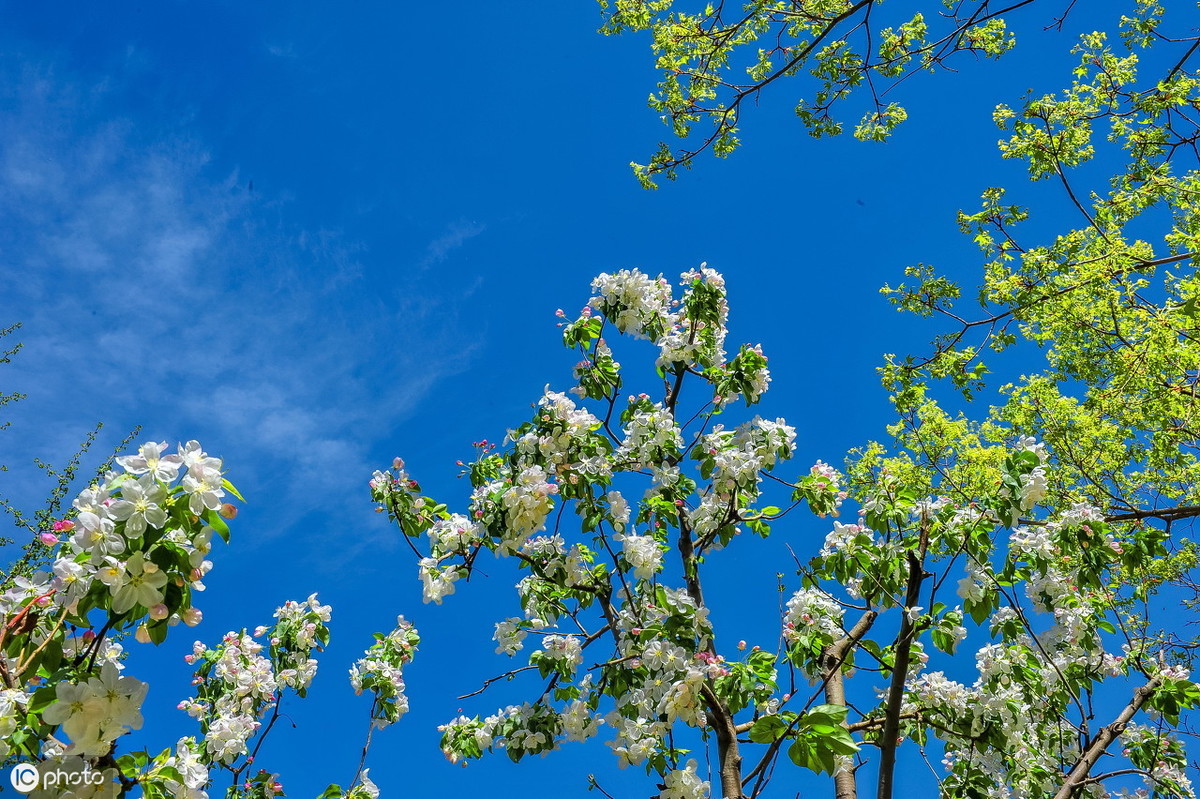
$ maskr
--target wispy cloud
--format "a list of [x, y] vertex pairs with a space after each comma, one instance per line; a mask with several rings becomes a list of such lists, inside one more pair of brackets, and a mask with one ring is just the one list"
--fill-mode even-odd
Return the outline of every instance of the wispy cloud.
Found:
[[441, 235], [429, 242], [417, 267], [423, 270], [444, 262], [452, 252], [460, 248], [469, 240], [485, 232], [486, 226], [478, 223], [459, 220], [448, 225], [445, 232]]
[[[8, 390], [25, 391], [31, 398], [12, 409], [17, 425], [1, 434], [2, 462], [12, 464], [33, 455], [63, 458], [97, 418], [122, 428], [144, 423], [147, 438], [199, 439], [222, 456], [246, 489], [278, 493], [290, 511], [270, 521], [276, 533], [314, 510], [314, 498], [369, 513], [362, 488], [373, 465], [367, 446], [404, 419], [439, 378], [464, 366], [472, 353], [453, 338], [453, 318], [421, 293], [368, 286], [361, 265], [364, 247], [334, 231], [283, 230], [263, 222], [262, 198], [247, 192], [241, 177], [215, 171], [203, 144], [172, 133], [150, 136], [104, 114], [104, 88], [72, 85], [45, 69], [1, 76], [7, 86], [0, 131], [0, 323], [21, 320], [26, 351], [0, 372]], [[484, 226], [459, 222], [428, 246], [426, 266], [440, 262]]]

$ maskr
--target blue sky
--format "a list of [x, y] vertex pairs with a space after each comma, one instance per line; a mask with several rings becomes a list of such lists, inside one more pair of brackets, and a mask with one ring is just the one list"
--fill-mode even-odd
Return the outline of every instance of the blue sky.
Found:
[[[1021, 165], [999, 161], [990, 116], [993, 105], [1067, 81], [1069, 34], [1043, 34], [1038, 25], [1001, 69], [964, 60], [959, 75], [915, 79], [905, 89], [913, 118], [887, 146], [809, 139], [791, 116], [793, 92], [781, 84], [746, 119], [743, 150], [727, 161], [706, 160], [657, 192], [639, 190], [627, 167], [667, 134], [644, 100], [655, 83], [645, 39], [600, 37], [594, 3], [463, 2], [451, 14], [431, 3], [79, 3], [73, 7], [4, 3], [0, 39], [0, 325], [21, 321], [24, 350], [2, 373], [1, 389], [26, 393], [0, 438], [1, 492], [30, 509], [44, 493], [30, 460], [63, 461], [98, 420], [109, 448], [136, 424], [143, 440], [198, 441], [221, 458], [248, 500], [229, 547], [216, 552], [200, 638], [266, 622], [277, 604], [316, 591], [334, 607], [333, 639], [313, 694], [260, 759], [299, 797], [352, 777], [368, 707], [343, 680], [355, 655], [400, 612], [415, 620], [426, 639], [409, 679], [413, 714], [375, 739], [373, 775], [385, 791], [449, 789], [515, 797], [549, 781], [575, 796], [592, 770], [618, 795], [648, 795], [650, 783], [636, 773], [616, 774], [604, 746], [574, 747], [520, 768], [498, 759], [461, 771], [441, 762], [433, 727], [464, 710], [489, 712], [513, 697], [454, 700], [500, 669], [490, 643], [493, 603], [516, 603], [500, 581], [466, 587], [442, 607], [423, 606], [411, 558], [370, 504], [365, 481], [399, 454], [430, 493], [454, 501], [467, 495], [454, 466], [480, 437], [497, 440], [524, 418], [545, 384], [567, 389], [573, 358], [558, 345], [555, 309], [579, 310], [595, 273], [632, 267], [673, 277], [703, 261], [726, 274], [732, 302], [731, 341], [763, 344], [776, 379], [762, 414], [786, 416], [800, 431], [799, 469], [819, 458], [838, 464], [847, 449], [881, 434], [888, 406], [872, 371], [885, 351], [920, 351], [932, 329], [892, 313], [876, 289], [918, 260], [970, 277], [980, 261], [953, 221], [989, 185], [1023, 183]], [[180, 629], [161, 649], [136, 648], [128, 668], [151, 683], [147, 726], [129, 741], [158, 750], [193, 728], [173, 704], [188, 694], [188, 633]], [[776, 624], [771, 580], [730, 594]], [[825, 524], [798, 518], [785, 535], [800, 548], [822, 540]], [[734, 584], [754, 565], [752, 549], [724, 578]]]

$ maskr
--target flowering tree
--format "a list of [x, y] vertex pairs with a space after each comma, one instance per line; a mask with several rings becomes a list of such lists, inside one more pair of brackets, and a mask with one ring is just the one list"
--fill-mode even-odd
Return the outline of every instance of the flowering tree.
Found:
[[[38, 799], [122, 796], [135, 790], [148, 799], [204, 799], [220, 785], [229, 799], [264, 799], [284, 793], [275, 773], [252, 768], [261, 745], [279, 717], [285, 692], [303, 698], [317, 670], [316, 652], [328, 642], [330, 608], [319, 604], [315, 594], [303, 602], [287, 602], [275, 612], [275, 624], [226, 634], [217, 645], [196, 642], [185, 659], [196, 667], [195, 696], [179, 706], [199, 721], [199, 731], [157, 754], [119, 751], [120, 736], [142, 725], [141, 707], [149, 685], [124, 673], [122, 634], [132, 632], [138, 644], [162, 643], [176, 624], [195, 626], [203, 616], [195, 603], [209, 569], [214, 536], [229, 539], [228, 520], [237, 514], [225, 496], [241, 497], [222, 474], [222, 464], [193, 441], [166, 455], [166, 443], [147, 442], [133, 455], [115, 459], [121, 471], [110, 471], [76, 497], [70, 512], [39, 530], [5, 580], [0, 609], [0, 762], [12, 766], [13, 787]], [[354, 690], [372, 692], [371, 729], [396, 721], [407, 707], [401, 670], [419, 641], [416, 631], [401, 616], [396, 629], [378, 639], [350, 672]], [[379, 795], [365, 768], [366, 749], [348, 790], [331, 784], [324, 798], [366, 799]], [[44, 560], [48, 569], [34, 570]]]
[[[900, 436], [901, 451], [889, 456], [876, 444], [855, 457], [846, 476], [820, 461], [795, 476], [780, 476], [795, 451], [796, 430], [780, 418], [728, 422], [739, 399], [754, 406], [770, 384], [766, 356], [755, 346], [725, 355], [727, 307], [722, 277], [704, 267], [684, 274], [678, 299], [665, 279], [631, 271], [600, 275], [581, 317], [564, 324], [564, 342], [583, 354], [568, 393], [546, 390], [531, 419], [510, 431], [503, 449], [485, 443], [468, 472], [474, 490], [462, 513], [423, 495], [400, 461], [371, 480], [374, 496], [413, 545], [426, 601], [440, 602], [478, 568], [485, 552], [527, 571], [516, 587], [522, 614], [496, 621], [496, 650], [514, 656], [535, 638], [521, 671], [534, 682], [528, 702], [445, 724], [441, 747], [452, 761], [502, 749], [514, 760], [603, 734], [619, 766], [640, 765], [659, 777], [659, 797], [706, 797], [713, 788], [728, 798], [765, 796], [783, 754], [797, 767], [830, 776], [836, 797], [854, 797], [869, 774], [879, 798], [895, 796], [896, 761], [906, 740], [915, 755], [936, 739], [945, 758], [940, 785], [945, 796], [1107, 795], [1106, 780], [1138, 774], [1155, 795], [1192, 796], [1181, 743], [1173, 733], [1182, 711], [1200, 700], [1169, 634], [1156, 625], [1145, 575], [1170, 566], [1165, 531], [1079, 500], [1064, 508], [1046, 501], [1060, 466], [1054, 452], [1027, 435], [992, 443], [967, 432], [942, 438], [942, 458], [934, 463]], [[801, 564], [779, 625], [778, 645], [748, 647], [739, 629], [716, 629], [709, 609], [737, 598], [713, 599], [704, 579], [751, 534], [765, 537], [801, 504], [820, 517], [836, 515], [848, 501], [859, 507], [853, 523], [834, 521], [823, 545]], [[658, 380], [634, 394], [609, 342], [620, 335], [651, 340]], [[713, 752], [709, 774], [688, 754]], [[961, 665], [973, 650], [974, 670]]]
[[[1021, 232], [1030, 212], [989, 188], [982, 209], [959, 218], [986, 256], [979, 315], [960, 311], [958, 284], [922, 265], [888, 293], [901, 310], [945, 318], [951, 326], [927, 357], [891, 358], [883, 373], [898, 414], [889, 439], [854, 452], [842, 472], [822, 462], [789, 471], [797, 433], [786, 421], [743, 415], [770, 386], [766, 357], [756, 346], [725, 354], [727, 310], [722, 278], [706, 268], [684, 274], [680, 297], [666, 280], [631, 271], [599, 276], [584, 314], [564, 324], [565, 343], [583, 355], [568, 391], [548, 391], [501, 448], [485, 444], [468, 471], [474, 491], [458, 513], [423, 494], [399, 463], [373, 477], [373, 494], [413, 546], [426, 601], [442, 602], [489, 557], [524, 569], [512, 615], [496, 620], [497, 650], [526, 657], [506, 675], [532, 682], [528, 702], [447, 722], [441, 744], [452, 761], [503, 749], [513, 760], [602, 736], [618, 765], [645, 767], [663, 798], [791, 794], [795, 774], [825, 774], [834, 796], [896, 796], [899, 759], [932, 754], [943, 796], [1102, 796], [1141, 784], [1145, 795], [1192, 796], [1180, 731], [1200, 692], [1188, 678], [1189, 641], [1172, 607], [1188, 589], [1196, 552], [1178, 534], [1200, 511], [1197, 417], [1197, 166], [1195, 38], [1163, 28], [1161, 5], [1139, 1], [1121, 21], [1119, 46], [1098, 32], [1082, 38], [1068, 89], [997, 110], [1005, 157], [1026, 159], [1032, 179], [1061, 183], [1067, 228], [1051, 238]], [[223, 466], [191, 442], [174, 454], [151, 442], [77, 497], [72, 510], [27, 519], [28, 553], [6, 576], [0, 610], [0, 754], [66, 775], [41, 795], [107, 795], [267, 797], [281, 792], [276, 777], [253, 762], [287, 692], [303, 697], [328, 634], [329, 610], [314, 597], [280, 607], [274, 624], [192, 645], [196, 695], [181, 706], [198, 721], [197, 733], [156, 754], [119, 751], [123, 733], [139, 726], [146, 684], [121, 672], [120, 635], [162, 643], [173, 625], [193, 623], [213, 536], [227, 535]], [[797, 111], [816, 135], [839, 132], [832, 109], [857, 91], [871, 96], [857, 135], [881, 140], [906, 116], [881, 90], [962, 51], [999, 57], [1015, 43], [1001, 18], [1033, 4], [954, 3], [942, 18], [908, 13], [882, 28], [878, 1], [754, 3], [679, 14], [670, 0], [613, 0], [607, 30], [652, 30], [664, 81], [654, 103], [685, 141], [704, 119], [714, 127], [676, 153], [665, 145], [637, 174], [648, 184], [708, 149], [722, 156], [734, 149], [742, 104], [776, 82], [807, 74], [817, 82]], [[823, 542], [799, 549], [774, 632], [725, 623], [716, 611], [736, 601], [712, 578], [755, 537], [799, 526], [800, 505], [821, 519]], [[370, 730], [397, 720], [406, 708], [402, 671], [418, 640], [403, 620], [350, 669], [353, 688], [373, 693]], [[986, 390], [983, 354], [1016, 346], [1033, 357], [988, 410], [968, 417], [947, 409], [934, 395], [946, 383], [970, 399]], [[649, 353], [655, 370], [623, 370], [610, 347], [622, 335], [651, 342], [629, 345], [627, 363]], [[330, 785], [325, 798], [375, 795], [364, 761], [346, 789]], [[1106, 146], [1118, 168], [1081, 171]]]

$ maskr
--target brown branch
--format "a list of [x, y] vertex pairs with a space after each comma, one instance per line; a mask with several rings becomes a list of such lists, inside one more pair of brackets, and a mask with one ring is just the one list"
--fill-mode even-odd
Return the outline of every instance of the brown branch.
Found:
[[1054, 796], [1054, 799], [1069, 799], [1086, 783], [1091, 769], [1105, 752], [1107, 748], [1125, 729], [1132, 718], [1153, 695], [1162, 684], [1162, 676], [1156, 676], [1135, 691], [1132, 699], [1113, 722], [1099, 730], [1097, 734], [1084, 748], [1081, 756], [1069, 773], [1062, 786]]
[[1132, 510], [1126, 513], [1105, 516], [1105, 522], [1127, 521], [1152, 518], [1168, 521], [1173, 521], [1185, 518], [1200, 516], [1200, 506], [1180, 506], [1172, 508], [1140, 510]]
[[928, 541], [928, 523], [922, 523], [918, 549], [907, 553], [909, 572], [901, 625], [894, 654], [892, 678], [888, 693], [884, 724], [879, 740], [880, 752], [880, 762], [877, 799], [892, 799], [900, 717], [909, 666], [909, 657], [917, 626], [909, 616], [909, 608], [916, 606], [925, 574], [923, 564]]
[[720, 775], [723, 799], [744, 799], [741, 781], [741, 757], [739, 751], [736, 728], [732, 717], [727, 708], [710, 686], [704, 685], [701, 690], [711, 718], [712, 725], [716, 734], [718, 746]]

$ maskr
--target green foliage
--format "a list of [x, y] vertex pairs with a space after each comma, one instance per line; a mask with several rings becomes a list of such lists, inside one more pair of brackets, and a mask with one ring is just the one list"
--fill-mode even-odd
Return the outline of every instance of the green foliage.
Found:
[[[925, 11], [896, 10], [878, 0], [754, 0], [734, 5], [717, 2], [698, 7], [673, 0], [598, 0], [604, 20], [601, 32], [607, 34], [650, 32], [654, 62], [662, 77], [648, 102], [682, 143], [676, 150], [664, 141], [647, 162], [630, 164], [644, 188], [654, 188], [660, 176], [672, 180], [703, 151], [725, 158], [740, 145], [739, 129], [742, 111], [754, 103], [769, 85], [779, 80], [801, 85], [795, 115], [813, 137], [840, 135], [844, 125], [835, 112], [859, 97], [854, 137], [866, 141], [885, 141], [908, 116], [903, 104], [883, 99], [890, 89], [919, 72], [943, 70], [960, 52], [995, 60], [1015, 47], [1016, 39], [1003, 17], [1025, 3], [999, 9], [989, 0], [973, 0], [953, 4], [929, 3]], [[1152, 37], [1155, 10], [1144, 3], [1128, 24]]]

